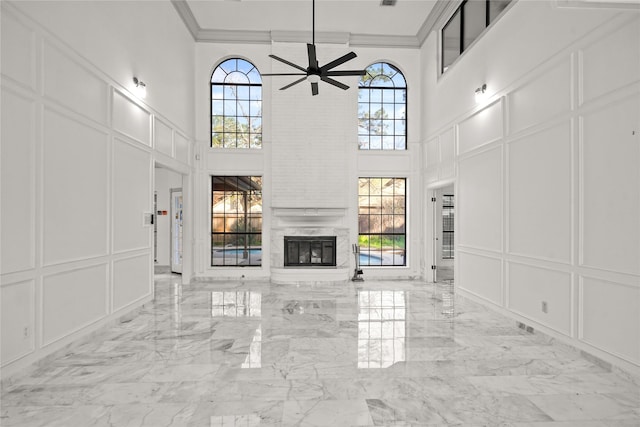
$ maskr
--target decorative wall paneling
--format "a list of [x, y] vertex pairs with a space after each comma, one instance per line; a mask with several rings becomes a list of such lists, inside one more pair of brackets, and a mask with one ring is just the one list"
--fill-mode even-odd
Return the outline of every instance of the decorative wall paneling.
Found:
[[152, 212], [153, 167], [155, 158], [188, 174], [191, 170], [190, 157], [192, 141], [168, 119], [133, 97], [122, 86], [30, 19], [10, 3], [2, 2], [2, 136], [2, 248], [0, 289], [2, 305], [0, 317], [2, 346], [0, 361], [5, 376], [36, 361], [108, 323], [152, 298], [152, 227], [143, 225], [143, 212]]
[[[500, 311], [633, 372], [640, 372], [640, 187], [640, 102], [640, 18], [637, 13], [621, 14], [612, 19], [605, 17], [584, 37], [579, 37], [494, 94], [492, 104], [475, 108], [452, 123], [441, 123], [434, 135], [426, 139], [426, 182], [437, 182], [442, 164], [439, 158], [442, 134], [452, 127], [456, 127], [456, 254], [456, 286], [461, 293], [494, 306]], [[587, 25], [594, 23], [593, 12], [580, 11]], [[484, 112], [490, 119], [485, 123], [479, 119]], [[551, 8], [546, 13], [568, 14]], [[500, 45], [493, 44], [492, 50], [500, 53]], [[502, 112], [489, 111], [502, 105]]]

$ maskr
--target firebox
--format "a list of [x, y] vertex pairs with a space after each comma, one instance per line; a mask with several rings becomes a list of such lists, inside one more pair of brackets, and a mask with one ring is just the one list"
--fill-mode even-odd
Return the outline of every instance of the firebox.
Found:
[[284, 236], [284, 267], [321, 267], [336, 266], [336, 236]]

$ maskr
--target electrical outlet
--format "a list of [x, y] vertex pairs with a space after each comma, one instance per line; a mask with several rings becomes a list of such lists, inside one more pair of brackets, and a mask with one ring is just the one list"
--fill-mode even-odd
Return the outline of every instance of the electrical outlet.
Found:
[[29, 326], [24, 326], [23, 331], [23, 338], [25, 339], [29, 338], [30, 334], [30, 330]]
[[546, 301], [542, 301], [541, 308], [543, 313], [548, 313], [548, 303]]

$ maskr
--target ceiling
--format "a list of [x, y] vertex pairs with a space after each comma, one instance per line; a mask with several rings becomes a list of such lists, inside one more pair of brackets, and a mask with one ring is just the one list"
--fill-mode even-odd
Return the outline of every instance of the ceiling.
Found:
[[[310, 42], [313, 25], [312, 16], [312, 0], [171, 0], [177, 11], [196, 40], [206, 42], [239, 43], [268, 43], [280, 41]], [[316, 43], [346, 43], [353, 45], [420, 47], [435, 22], [447, 7], [460, 2], [459, 0], [397, 0], [394, 6], [383, 6], [380, 0], [315, 0], [315, 21]]]

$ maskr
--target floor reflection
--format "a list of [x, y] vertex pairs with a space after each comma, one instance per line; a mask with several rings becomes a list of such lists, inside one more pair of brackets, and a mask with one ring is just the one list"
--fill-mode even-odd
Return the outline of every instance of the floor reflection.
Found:
[[262, 294], [260, 292], [244, 291], [223, 291], [221, 292], [211, 292], [211, 313], [212, 317], [224, 316], [225, 317], [261, 317]]
[[[259, 318], [262, 314], [262, 296], [261, 292], [246, 291], [216, 291], [211, 293], [211, 317]], [[262, 364], [262, 324], [260, 323], [254, 331], [247, 351], [247, 355], [241, 366], [242, 369], [255, 368], [261, 368]], [[231, 425], [241, 425], [239, 424], [228, 424]]]
[[244, 362], [241, 367], [245, 369], [250, 368], [261, 368], [262, 356], [262, 326], [261, 323], [255, 331], [251, 344], [249, 346], [249, 350], [246, 358]]
[[358, 368], [386, 368], [397, 362], [405, 360], [406, 318], [406, 296], [404, 291], [373, 291], [363, 290], [358, 292]]

